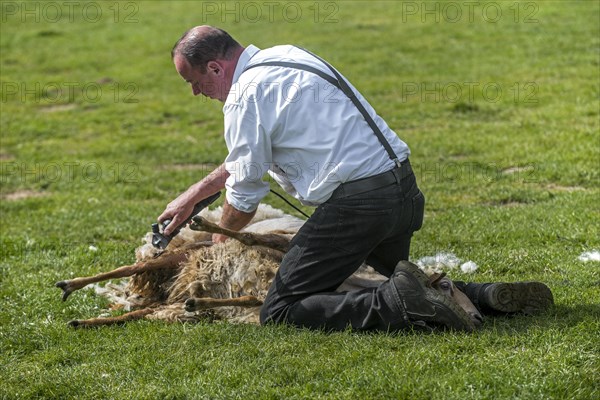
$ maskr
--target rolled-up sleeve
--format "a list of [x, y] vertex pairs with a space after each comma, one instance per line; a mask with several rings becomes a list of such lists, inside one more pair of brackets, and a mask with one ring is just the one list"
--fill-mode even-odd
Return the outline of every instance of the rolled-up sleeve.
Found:
[[225, 184], [227, 202], [237, 210], [245, 212], [254, 212], [261, 200], [269, 191], [269, 184], [262, 179], [272, 162], [271, 137], [261, 124], [257, 115], [256, 103], [248, 102], [243, 104], [227, 104], [224, 108], [225, 133], [224, 134], [229, 153], [225, 160], [225, 166], [230, 175]]

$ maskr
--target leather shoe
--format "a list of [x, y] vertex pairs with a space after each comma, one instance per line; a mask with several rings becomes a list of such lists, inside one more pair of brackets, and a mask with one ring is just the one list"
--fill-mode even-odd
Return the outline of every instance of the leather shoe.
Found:
[[406, 322], [417, 326], [425, 324], [430, 327], [440, 326], [460, 331], [473, 331], [475, 327], [468, 314], [451, 298], [432, 288], [425, 273], [414, 264], [407, 261], [401, 261], [397, 266], [390, 280], [396, 292], [396, 301]]

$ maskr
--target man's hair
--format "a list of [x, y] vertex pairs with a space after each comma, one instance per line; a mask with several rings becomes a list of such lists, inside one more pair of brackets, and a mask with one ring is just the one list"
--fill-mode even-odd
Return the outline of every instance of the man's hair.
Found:
[[199, 34], [192, 28], [184, 33], [182, 37], [176, 42], [171, 52], [172, 59], [178, 54], [183, 56], [192, 67], [199, 68], [202, 73], [206, 73], [208, 61], [220, 59], [230, 60], [233, 55], [233, 50], [242, 46], [226, 32], [218, 28], [212, 28], [209, 32], [205, 33]]

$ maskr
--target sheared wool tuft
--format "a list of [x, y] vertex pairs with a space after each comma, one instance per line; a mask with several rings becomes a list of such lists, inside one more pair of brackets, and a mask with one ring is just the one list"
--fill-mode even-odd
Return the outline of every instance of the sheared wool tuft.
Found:
[[426, 256], [419, 259], [415, 262], [421, 269], [427, 273], [439, 273], [445, 270], [451, 270], [457, 268], [460, 264], [461, 261], [455, 254], [442, 252], [432, 256]]
[[588, 251], [581, 254], [578, 258], [581, 261], [585, 262], [594, 261], [599, 262], [600, 260], [600, 251], [596, 250], [591, 250], [593, 251]]
[[462, 262], [462, 260], [452, 253], [441, 252], [433, 256], [428, 256], [418, 259], [415, 263], [425, 272], [430, 275], [433, 273], [440, 273], [455, 269], [460, 266], [461, 271], [464, 273], [474, 273], [478, 268], [477, 264], [472, 261]]
[[463, 273], [473, 273], [478, 269], [478, 265], [472, 261], [468, 261], [462, 264], [461, 264], [460, 268]]
[[87, 286], [86, 288], [94, 291], [94, 293], [107, 299], [111, 302], [111, 309], [121, 309], [128, 312], [134, 309], [145, 307], [150, 302], [142, 296], [138, 294], [132, 294], [129, 290], [129, 280], [122, 280], [116, 283], [110, 281], [103, 286], [96, 283]]

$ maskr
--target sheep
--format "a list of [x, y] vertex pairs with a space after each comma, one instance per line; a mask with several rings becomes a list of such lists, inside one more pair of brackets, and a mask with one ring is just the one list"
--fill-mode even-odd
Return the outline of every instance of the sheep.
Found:
[[[127, 295], [126, 309], [136, 309], [120, 316], [69, 321], [71, 327], [89, 327], [116, 324], [142, 318], [175, 322], [195, 322], [201, 320], [225, 320], [237, 323], [259, 324], [259, 310], [291, 239], [302, 225], [303, 221], [266, 205], [261, 205], [251, 224], [242, 232], [233, 232], [219, 227], [215, 222], [219, 220], [221, 209], [203, 210], [200, 215], [193, 218], [193, 222], [176, 236], [163, 254], [151, 245], [151, 234], [146, 235], [144, 244], [136, 250], [137, 263], [92, 277], [87, 277], [58, 282], [56, 286], [62, 288], [64, 301], [72, 292], [94, 282], [128, 276], [132, 276], [125, 291]], [[467, 297], [456, 288], [448, 277], [439, 273], [431, 273], [430, 279], [431, 286], [456, 300], [470, 317], [475, 326], [479, 326], [483, 318]], [[376, 286], [387, 279], [368, 266], [363, 265], [336, 290], [341, 292]], [[210, 242], [212, 233], [221, 233], [237, 239], [217, 244]]]

